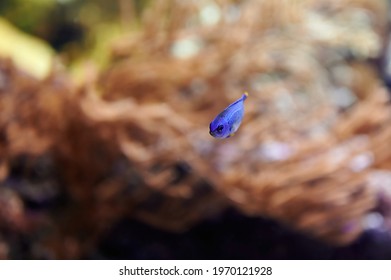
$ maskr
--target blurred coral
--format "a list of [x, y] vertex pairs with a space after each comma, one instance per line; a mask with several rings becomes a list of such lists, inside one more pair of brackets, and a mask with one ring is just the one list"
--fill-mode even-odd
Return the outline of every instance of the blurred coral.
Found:
[[[365, 230], [380, 227], [390, 231], [390, 185], [391, 151], [388, 146], [391, 136], [388, 94], [370, 61], [381, 54], [387, 23], [386, 1], [355, 0], [249, 1], [171, 1], [156, 0], [145, 10], [138, 32], [133, 31], [113, 44], [111, 65], [101, 73], [86, 67], [86, 82], [77, 88], [62, 70], [56, 69], [45, 80], [37, 80], [18, 70], [7, 60], [0, 60], [0, 169], [1, 189], [8, 202], [0, 201], [0, 226], [23, 235], [29, 229], [34, 231], [37, 244], [35, 257], [78, 258], [92, 249], [104, 233], [123, 217], [132, 217], [159, 228], [179, 232], [233, 205], [248, 215], [269, 217], [331, 244], [350, 244]], [[236, 135], [224, 141], [214, 139], [208, 135], [208, 124], [216, 114], [245, 90], [250, 93], [243, 125]], [[0, 238], [0, 259], [7, 254], [7, 247]]]

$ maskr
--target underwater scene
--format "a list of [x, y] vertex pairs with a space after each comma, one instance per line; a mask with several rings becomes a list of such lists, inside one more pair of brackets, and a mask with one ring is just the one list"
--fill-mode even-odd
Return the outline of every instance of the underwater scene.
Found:
[[0, 0], [0, 259], [329, 259], [391, 259], [391, 1], [382, 0], [53, 0]]

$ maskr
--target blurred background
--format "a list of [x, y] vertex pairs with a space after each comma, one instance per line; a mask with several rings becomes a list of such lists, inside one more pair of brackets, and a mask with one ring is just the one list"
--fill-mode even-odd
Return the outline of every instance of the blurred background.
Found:
[[[390, 8], [388, 1], [376, 0], [118, 0], [1, 0], [0, 9], [0, 259], [390, 259], [391, 253], [391, 135], [389, 25]], [[234, 137], [218, 141], [209, 135], [209, 122], [245, 91], [249, 92], [242, 125]]]

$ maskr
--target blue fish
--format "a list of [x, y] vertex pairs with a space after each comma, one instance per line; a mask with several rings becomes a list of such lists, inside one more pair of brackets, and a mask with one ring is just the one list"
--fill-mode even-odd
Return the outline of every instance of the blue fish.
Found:
[[223, 111], [218, 115], [216, 117], [210, 124], [210, 129], [209, 134], [216, 138], [227, 138], [233, 135], [238, 129], [242, 121], [244, 113], [244, 102], [248, 96], [248, 94], [246, 91], [242, 96], [242, 97], [237, 100], [230, 105]]

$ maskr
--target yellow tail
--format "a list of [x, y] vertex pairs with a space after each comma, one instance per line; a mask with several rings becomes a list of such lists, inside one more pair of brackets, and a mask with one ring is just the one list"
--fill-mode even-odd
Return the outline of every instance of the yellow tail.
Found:
[[247, 91], [245, 93], [244, 91], [242, 98], [243, 98], [243, 102], [249, 95]]

